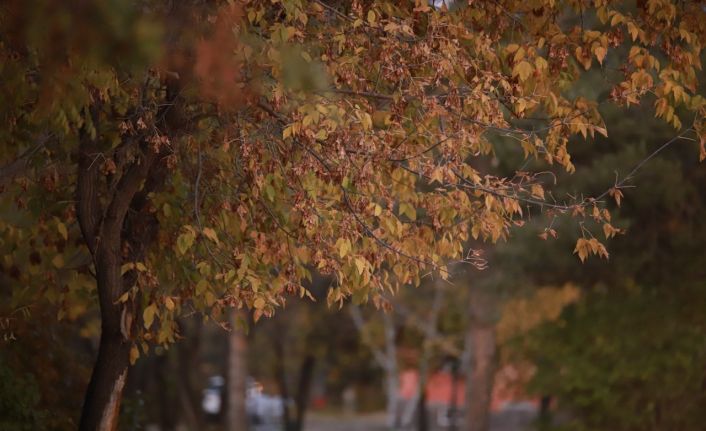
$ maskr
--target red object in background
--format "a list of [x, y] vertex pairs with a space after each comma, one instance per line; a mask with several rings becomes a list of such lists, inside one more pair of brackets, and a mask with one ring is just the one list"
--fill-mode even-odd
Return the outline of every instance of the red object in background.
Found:
[[320, 410], [325, 408], [327, 404], [327, 399], [323, 396], [317, 396], [319, 397], [314, 397], [311, 402], [312, 409], [316, 409]]
[[[451, 402], [451, 397], [453, 384], [453, 380], [451, 374], [447, 372], [437, 372], [429, 377], [426, 387], [426, 399], [428, 403], [449, 405]], [[400, 397], [405, 400], [410, 400], [414, 398], [418, 387], [418, 373], [414, 370], [408, 370], [400, 373]], [[456, 407], [463, 407], [465, 400], [465, 383], [462, 379], [458, 379], [456, 383]]]
[[[537, 406], [539, 405], [538, 399], [528, 398], [517, 384], [518, 374], [515, 368], [511, 366], [505, 366], [496, 373], [492, 396], [490, 410], [496, 412], [502, 410], [506, 403], [522, 401], [529, 402]], [[432, 404], [450, 405], [453, 383], [451, 374], [447, 372], [437, 372], [429, 377], [426, 388], [426, 395], [427, 403]], [[399, 395], [402, 400], [409, 401], [415, 398], [418, 387], [418, 374], [416, 370], [407, 370], [400, 373], [400, 379]], [[456, 383], [456, 405], [459, 409], [464, 407], [466, 391], [465, 380], [462, 376]]]

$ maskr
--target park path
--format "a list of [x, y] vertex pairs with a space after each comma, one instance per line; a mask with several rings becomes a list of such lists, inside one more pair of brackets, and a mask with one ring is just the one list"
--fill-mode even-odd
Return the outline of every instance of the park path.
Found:
[[[321, 414], [313, 414], [307, 418], [305, 431], [386, 431], [384, 413], [375, 413], [377, 414], [361, 415], [353, 417], [330, 416]], [[535, 413], [521, 409], [508, 409], [493, 414], [491, 418], [490, 431], [531, 431]], [[436, 428], [436, 430], [443, 430], [443, 428]], [[414, 431], [413, 428], [408, 431]]]

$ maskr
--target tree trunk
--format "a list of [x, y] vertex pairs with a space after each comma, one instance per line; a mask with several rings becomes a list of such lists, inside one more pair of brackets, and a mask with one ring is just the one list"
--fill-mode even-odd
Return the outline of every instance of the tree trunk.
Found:
[[[495, 326], [498, 310], [498, 293], [494, 284], [488, 279], [483, 280], [475, 279], [470, 281], [469, 301], [468, 305], [469, 321], [466, 340], [467, 348], [470, 353], [466, 370], [466, 430], [471, 431], [488, 431], [495, 370], [496, 350]], [[470, 278], [472, 274], [466, 274]]]
[[198, 356], [200, 348], [201, 319], [196, 318], [190, 319], [181, 319], [179, 325], [186, 339], [176, 345], [178, 375], [181, 376], [178, 380], [178, 388], [179, 404], [183, 410], [183, 417], [186, 424], [190, 430], [199, 430], [203, 428], [203, 419], [201, 414], [198, 393], [195, 389], [194, 379], [202, 377], [197, 371]]
[[243, 313], [239, 310], [233, 309], [230, 313], [230, 323], [231, 329], [228, 338], [227, 394], [226, 395], [227, 404], [226, 409], [226, 431], [245, 431], [248, 427], [248, 423], [246, 409], [247, 362], [247, 340], [245, 334], [237, 322], [242, 318]]
[[125, 338], [121, 330], [120, 321], [121, 306], [116, 302], [122, 292], [121, 261], [119, 254], [120, 235], [105, 235], [95, 255], [95, 265], [102, 324], [99, 351], [86, 394], [79, 429], [83, 431], [113, 431], [117, 429], [119, 408], [128, 371], [130, 343]]
[[449, 422], [449, 431], [457, 431], [457, 419], [458, 389], [459, 367], [459, 358], [453, 358], [451, 368], [451, 376], [452, 380], [451, 385], [451, 394], [449, 402], [449, 408], [448, 412]]
[[551, 411], [552, 397], [548, 395], [542, 395], [540, 402], [540, 409], [538, 417], [538, 423], [542, 429], [547, 428], [551, 425], [552, 421], [552, 413]]
[[275, 369], [276, 377], [280, 391], [280, 395], [283, 408], [282, 423], [282, 427], [283, 431], [289, 431], [291, 426], [291, 413], [289, 407], [289, 395], [285, 365], [284, 348], [284, 342], [280, 332], [273, 338], [275, 343], [274, 348], [276, 356]]
[[295, 403], [296, 413], [295, 422], [292, 427], [293, 431], [302, 431], [306, 412], [308, 407], [309, 399], [309, 395], [315, 362], [315, 357], [312, 355], [307, 355], [301, 365], [298, 385]]
[[489, 427], [489, 422], [495, 365], [496, 343], [494, 325], [481, 325], [476, 322], [471, 324], [469, 335], [471, 346], [471, 362], [467, 382], [467, 430], [472, 431], [487, 431]]
[[117, 429], [119, 409], [125, 382], [127, 378], [129, 361], [129, 344], [123, 341], [120, 333], [113, 335], [104, 330], [101, 336], [98, 356], [96, 362], [86, 394], [79, 427], [80, 431], [112, 431]]
[[[117, 184], [109, 187], [111, 199], [102, 206], [100, 186], [105, 178], [99, 171], [99, 163], [94, 163], [97, 141], [82, 133], [80, 143], [76, 193], [77, 215], [83, 238], [93, 258], [101, 317], [101, 335], [98, 355], [86, 393], [79, 427], [80, 431], [113, 431], [117, 429], [120, 404], [128, 372], [129, 362], [129, 352], [132, 344], [131, 325], [136, 321], [134, 305], [122, 304], [117, 301], [124, 291], [124, 286], [132, 286], [137, 275], [133, 270], [123, 275], [121, 269], [124, 252], [130, 261], [143, 261], [147, 245], [155, 238], [157, 225], [155, 216], [146, 210], [147, 195], [163, 182], [163, 169], [152, 169], [156, 155], [149, 146], [143, 147], [139, 158], [124, 168]], [[94, 123], [98, 124], [97, 106], [92, 111]], [[133, 214], [126, 220], [128, 209]]]
[[418, 401], [418, 418], [417, 431], [429, 431], [429, 426], [428, 415], [426, 397], [426, 385], [424, 384], [420, 386], [420, 393]]
[[399, 372], [397, 363], [396, 340], [396, 331], [394, 319], [390, 313], [383, 313], [385, 333], [385, 354], [386, 394], [387, 425], [392, 431], [400, 427], [400, 416], [398, 413], [399, 398], [398, 394], [399, 388]]

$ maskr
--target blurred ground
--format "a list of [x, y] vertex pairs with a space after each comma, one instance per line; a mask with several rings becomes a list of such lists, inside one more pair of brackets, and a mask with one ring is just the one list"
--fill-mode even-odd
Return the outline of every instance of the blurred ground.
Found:
[[[345, 417], [315, 413], [308, 416], [307, 421], [306, 431], [379, 431], [388, 430], [385, 426], [385, 416], [383, 412], [379, 413], [364, 415], [358, 415], [354, 417]], [[521, 431], [532, 430], [531, 425], [536, 413], [520, 406], [517, 407], [511, 406], [503, 410], [492, 415], [491, 422], [490, 431]], [[431, 428], [441, 430], [442, 428]], [[414, 431], [413, 427], [410, 431]]]

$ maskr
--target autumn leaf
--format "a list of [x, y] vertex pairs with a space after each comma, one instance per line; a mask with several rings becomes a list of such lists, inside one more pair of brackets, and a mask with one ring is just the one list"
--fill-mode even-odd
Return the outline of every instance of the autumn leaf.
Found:
[[512, 76], [515, 77], [519, 77], [520, 81], [526, 81], [532, 74], [534, 70], [532, 66], [529, 62], [523, 60], [517, 64], [513, 67]]
[[57, 222], [57, 229], [61, 236], [64, 240], [68, 240], [68, 232], [67, 228], [65, 224], [61, 222]]
[[209, 239], [217, 244], [219, 243], [219, 240], [217, 234], [215, 230], [209, 227], [205, 227], [202, 231], [204, 235], [205, 236]]
[[261, 297], [257, 297], [253, 303], [254, 308], [258, 310], [262, 310], [265, 307], [266, 303], [265, 299]]
[[596, 46], [593, 50], [593, 52], [596, 57], [596, 58], [601, 66], [603, 63], [603, 61], [607, 53], [607, 49], [601, 46]]
[[175, 307], [175, 303], [174, 302], [170, 297], [166, 297], [165, 300], [165, 306], [169, 311], [173, 311]]
[[623, 194], [621, 190], [617, 188], [613, 187], [614, 188], [609, 189], [609, 195], [615, 199], [617, 205], [620, 206], [621, 204], [621, 200], [623, 196]]
[[129, 356], [129, 360], [131, 365], [134, 365], [140, 355], [137, 346], [133, 345], [130, 350]]
[[574, 254], [578, 254], [578, 256], [583, 263], [588, 256], [590, 251], [590, 247], [588, 241], [583, 238], [579, 238], [576, 243], [575, 249], [574, 250]]
[[157, 312], [157, 308], [156, 304], [152, 303], [146, 307], [143, 311], [143, 321], [145, 329], [149, 330], [152, 325], [154, 321], [155, 315]]
[[177, 241], [177, 251], [182, 255], [186, 254], [186, 253], [193, 244], [195, 237], [192, 231], [187, 231], [178, 236]]

